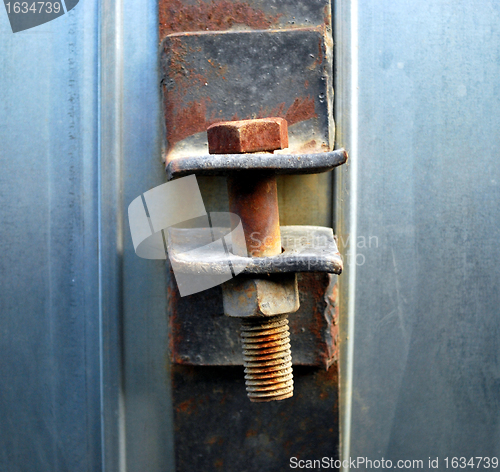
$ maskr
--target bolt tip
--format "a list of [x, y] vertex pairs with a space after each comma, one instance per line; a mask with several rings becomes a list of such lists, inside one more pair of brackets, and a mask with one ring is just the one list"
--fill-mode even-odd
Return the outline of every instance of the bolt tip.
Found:
[[257, 319], [253, 318], [242, 320], [241, 333], [247, 394], [251, 402], [266, 402], [286, 399], [293, 396], [293, 379], [292, 362], [288, 322], [287, 315], [278, 315], [273, 317]]

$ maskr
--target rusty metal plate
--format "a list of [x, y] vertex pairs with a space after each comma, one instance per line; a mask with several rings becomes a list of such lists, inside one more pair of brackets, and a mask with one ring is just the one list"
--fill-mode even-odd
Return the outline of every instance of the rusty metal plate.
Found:
[[[240, 320], [226, 316], [224, 312], [221, 287], [217, 287], [185, 297], [180, 297], [174, 279], [171, 273], [168, 287], [170, 310], [170, 354], [173, 363], [191, 365], [243, 365], [240, 335]], [[326, 368], [337, 360], [338, 316], [337, 293], [337, 276], [325, 273], [299, 273], [298, 278], [300, 309], [289, 316], [289, 320], [293, 365], [314, 365]]]
[[285, 150], [278, 150], [275, 154], [317, 153], [332, 150], [334, 130], [332, 111], [333, 102], [331, 76], [332, 65], [331, 40], [324, 27], [319, 27], [288, 30], [256, 31], [200, 32], [169, 35], [163, 40], [161, 58], [167, 145], [165, 158], [167, 166], [172, 160], [208, 154], [206, 130], [212, 124], [223, 121], [258, 118], [273, 116], [285, 118], [289, 126], [289, 147]]
[[338, 372], [336, 367], [327, 370], [311, 367], [294, 367], [294, 396], [283, 401], [264, 403], [252, 403], [246, 398], [243, 367], [202, 367], [173, 365], [172, 376], [174, 418], [175, 458], [176, 470], [180, 472], [216, 471], [227, 472], [254, 472], [290, 470], [290, 458], [295, 456], [299, 460], [327, 458], [332, 461], [338, 460]]
[[328, 30], [331, 26], [331, 6], [329, 0], [275, 0], [271, 2], [264, 0], [243, 1], [239, 0], [159, 0], [159, 19], [160, 39], [171, 33], [198, 31], [222, 31], [234, 29], [259, 30], [287, 28], [297, 28], [323, 25]]
[[285, 226], [280, 228], [283, 252], [277, 256], [257, 257], [244, 257], [233, 254], [230, 240], [226, 241], [227, 253], [222, 244], [219, 252], [206, 242], [217, 241], [226, 237], [230, 232], [229, 228], [210, 227], [206, 228], [184, 228], [172, 227], [167, 230], [167, 237], [169, 253], [169, 258], [178, 270], [183, 273], [194, 274], [226, 274], [229, 261], [235, 274], [293, 273], [300, 272], [325, 272], [338, 274], [342, 272], [343, 263], [334, 238], [333, 232], [331, 228], [305, 226]]
[[[191, 165], [182, 163], [182, 158], [203, 160], [208, 154], [206, 128], [213, 122], [271, 116], [283, 117], [289, 121], [290, 145], [282, 154], [312, 154], [333, 150], [334, 123], [333, 117], [331, 6], [328, 0], [250, 0], [160, 0], [161, 75], [166, 129], [164, 157], [168, 164], [175, 161], [170, 177]], [[196, 365], [242, 365], [238, 320], [231, 320], [223, 315], [221, 289], [216, 288], [186, 297], [180, 297], [171, 273], [168, 286], [169, 300], [171, 353], [173, 362]], [[324, 273], [303, 273], [298, 275], [301, 307], [290, 319], [294, 364], [329, 366], [336, 358], [335, 284], [329, 282], [337, 277]], [[280, 224], [293, 225], [302, 224], [331, 226], [331, 173], [279, 176]], [[227, 199], [224, 179], [215, 175], [198, 178], [208, 211], [226, 211]], [[266, 87], [271, 87], [273, 93], [267, 94]]]
[[214, 175], [224, 175], [230, 172], [237, 172], [253, 170], [271, 172], [278, 175], [291, 174], [311, 174], [327, 172], [338, 166], [347, 162], [347, 153], [343, 148], [334, 151], [318, 153], [310, 153], [297, 155], [289, 154], [231, 154], [188, 156], [170, 161], [166, 168], [168, 181], [174, 179], [193, 174], [205, 176]]

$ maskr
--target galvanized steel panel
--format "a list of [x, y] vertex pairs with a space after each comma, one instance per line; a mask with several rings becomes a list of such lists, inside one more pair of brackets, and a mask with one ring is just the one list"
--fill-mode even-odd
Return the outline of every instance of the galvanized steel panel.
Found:
[[336, 23], [338, 68], [337, 97], [338, 142], [350, 151], [351, 165], [343, 172], [339, 220], [340, 235], [352, 257], [339, 281], [342, 286], [341, 316], [344, 320], [342, 334], [343, 454], [374, 459], [423, 459], [428, 470], [428, 458], [439, 458], [440, 470], [445, 468], [444, 458], [500, 455], [500, 420], [499, 307], [500, 257], [497, 248], [500, 232], [500, 177], [498, 132], [500, 112], [500, 8], [496, 1], [476, 1], [382, 2], [341, 2], [337, 3]]
[[13, 34], [6, 15], [0, 13], [0, 125], [2, 173], [0, 179], [1, 220], [0, 299], [0, 443], [0, 470], [5, 471], [31, 471], [172, 470], [170, 407], [166, 353], [165, 279], [163, 264], [141, 260], [135, 255], [123, 211], [135, 197], [165, 180], [159, 149], [159, 96], [157, 60], [157, 2], [121, 2], [84, 0], [58, 19], [26, 31]]
[[2, 167], [0, 182], [1, 215], [0, 302], [0, 419], [0, 470], [5, 471], [67, 471], [99, 470], [101, 462], [98, 266], [97, 253], [97, 159], [96, 30], [90, 26], [96, 14], [96, 4], [84, 1], [82, 6], [57, 19], [33, 29], [13, 34], [6, 15], [0, 13], [0, 40], [2, 44], [0, 59], [0, 152]]

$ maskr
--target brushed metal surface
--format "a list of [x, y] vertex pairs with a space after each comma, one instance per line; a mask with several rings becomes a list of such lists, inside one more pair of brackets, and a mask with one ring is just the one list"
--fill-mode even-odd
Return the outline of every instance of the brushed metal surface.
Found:
[[159, 146], [158, 23], [157, 2], [84, 0], [62, 17], [27, 31], [12, 34], [6, 14], [0, 14], [0, 159], [3, 167], [0, 177], [0, 357], [0, 470], [7, 472], [26, 470], [41, 472], [75, 471], [173, 470], [168, 365], [166, 368], [166, 295], [163, 263], [140, 260], [134, 252], [123, 209], [139, 194], [165, 181]]
[[101, 456], [99, 305], [97, 242], [97, 94], [96, 85], [97, 31], [90, 25], [98, 10], [94, 2], [82, 2], [81, 6], [53, 21], [20, 33], [12, 33], [6, 14], [0, 14], [1, 57], [0, 62], [0, 156], [2, 172], [0, 178], [0, 245], [0, 419], [0, 469], [6, 472], [28, 470], [47, 472], [100, 470]]
[[[341, 278], [342, 362], [340, 373], [342, 388], [342, 444], [344, 456], [393, 459], [423, 459], [427, 468], [429, 457], [440, 459], [440, 471], [445, 457], [498, 456], [500, 452], [500, 365], [498, 360], [500, 257], [497, 247], [500, 234], [500, 177], [498, 132], [500, 116], [500, 11], [497, 1], [428, 1], [425, 6], [410, 2], [340, 2], [336, 8], [337, 106], [338, 143], [350, 153], [350, 164], [342, 173], [338, 233], [341, 252], [357, 251], [358, 265], [346, 259], [344, 274]], [[378, 238], [371, 246], [366, 245], [369, 237]]]

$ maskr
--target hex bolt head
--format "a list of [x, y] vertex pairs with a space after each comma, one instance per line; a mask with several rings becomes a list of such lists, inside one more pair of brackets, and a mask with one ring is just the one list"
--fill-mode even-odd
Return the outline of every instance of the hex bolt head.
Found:
[[268, 152], [288, 147], [288, 133], [287, 122], [284, 118], [273, 117], [259, 119], [223, 122], [211, 125], [207, 130], [209, 149], [210, 154], [247, 153], [264, 151]]
[[261, 274], [257, 276], [240, 275], [222, 284], [224, 315], [231, 317], [260, 319], [277, 315], [293, 313], [299, 309], [300, 305], [297, 278], [296, 273], [284, 273], [280, 274]]

